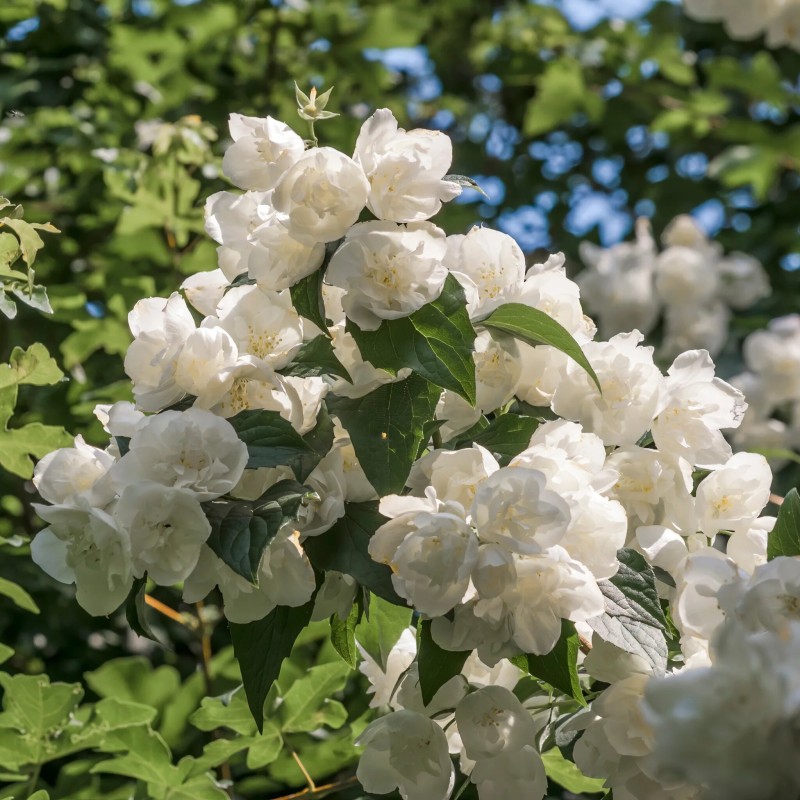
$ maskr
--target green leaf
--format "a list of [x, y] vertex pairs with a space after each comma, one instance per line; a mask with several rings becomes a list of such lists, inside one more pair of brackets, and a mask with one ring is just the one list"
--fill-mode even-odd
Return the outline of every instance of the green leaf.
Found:
[[594, 89], [586, 85], [585, 67], [576, 59], [565, 55], [548, 63], [543, 73], [537, 80], [537, 89], [533, 99], [529, 102], [525, 111], [523, 126], [524, 133], [528, 136], [535, 137], [571, 120], [576, 113], [585, 112], [590, 118], [595, 119], [601, 115], [604, 107], [603, 99]]
[[53, 309], [50, 303], [45, 286], [36, 284], [30, 287], [26, 286], [12, 289], [13, 294], [24, 303], [35, 309], [49, 314], [53, 314]]
[[326, 336], [330, 336], [326, 321], [322, 290], [325, 269], [342, 240], [326, 244], [325, 257], [322, 266], [312, 274], [302, 279], [290, 288], [290, 294], [293, 305], [298, 314], [314, 323]]
[[293, 480], [283, 480], [274, 485], [255, 501], [220, 499], [204, 503], [203, 507], [212, 529], [207, 542], [212, 551], [235, 572], [257, 586], [259, 568], [264, 552], [285, 522], [297, 519], [300, 508], [313, 493], [306, 487]]
[[294, 355], [290, 364], [279, 371], [281, 374], [302, 377], [310, 377], [326, 375], [335, 375], [352, 383], [352, 378], [347, 370], [337, 357], [332, 346], [331, 338], [321, 335], [305, 343], [301, 347]]
[[390, 568], [373, 560], [368, 551], [369, 541], [377, 528], [388, 520], [379, 513], [376, 500], [362, 503], [345, 503], [345, 514], [327, 531], [323, 534], [306, 538], [303, 543], [306, 554], [316, 569], [320, 571], [337, 571], [351, 576], [372, 592], [390, 602], [400, 605], [406, 605], [396, 593], [392, 584]]
[[335, 612], [330, 618], [331, 636], [331, 642], [334, 648], [348, 666], [354, 669], [358, 666], [359, 655], [355, 640], [355, 630], [362, 616], [364, 606], [359, 602], [355, 602], [352, 607], [346, 619], [342, 620]]
[[129, 777], [147, 784], [149, 796], [172, 800], [226, 800], [227, 794], [216, 787], [209, 775], [190, 776], [193, 758], [185, 757], [179, 766], [173, 766], [170, 749], [159, 735], [143, 726], [127, 728], [113, 732], [102, 741], [99, 748], [103, 752], [121, 754], [95, 764], [91, 769], [91, 773], [104, 773]]
[[554, 748], [542, 754], [542, 758], [548, 778], [573, 794], [594, 793], [604, 791], [604, 779], [586, 777], [572, 761], [566, 760], [558, 748]]
[[319, 715], [316, 713], [325, 700], [329, 699], [332, 694], [343, 688], [352, 669], [348, 665], [340, 661], [336, 661], [311, 667], [304, 676], [295, 681], [285, 694], [279, 709], [280, 726], [284, 732], [310, 732], [320, 727]]
[[160, 643], [151, 628], [146, 615], [146, 594], [147, 578], [146, 573], [143, 577], [135, 579], [127, 598], [125, 608], [126, 618], [131, 629], [139, 636], [145, 637], [154, 641]]
[[389, 654], [403, 633], [411, 625], [412, 609], [390, 603], [377, 596], [372, 596], [369, 601], [368, 612], [355, 629], [355, 637], [367, 653], [385, 670], [387, 666]]
[[38, 251], [44, 247], [44, 243], [34, 227], [30, 224], [21, 219], [17, 219], [10, 217], [4, 217], [0, 222], [0, 227], [6, 225], [14, 231], [19, 239], [21, 255], [26, 264], [29, 268], [33, 265]]
[[349, 319], [346, 326], [358, 345], [362, 357], [377, 367], [396, 375], [398, 369], [407, 367], [437, 386], [454, 391], [474, 406], [476, 394], [475, 366], [472, 357], [475, 335], [467, 310], [464, 290], [453, 275], [448, 275], [442, 292], [438, 299], [424, 306], [409, 316], [393, 320], [386, 320], [374, 331], [363, 331]]
[[3, 711], [0, 715], [0, 765], [17, 771], [26, 765], [41, 764], [59, 755], [55, 744], [60, 738], [67, 739], [71, 716], [83, 697], [83, 690], [79, 684], [51, 683], [47, 675], [20, 675], [12, 676], [0, 672], [0, 685], [3, 689]]
[[326, 401], [330, 412], [339, 418], [349, 434], [359, 461], [368, 480], [381, 496], [401, 492], [423, 439], [425, 426], [433, 417], [440, 395], [440, 390], [423, 378], [413, 375], [405, 380], [383, 385], [362, 397], [354, 399], [329, 395]]
[[417, 660], [419, 667], [419, 684], [423, 703], [427, 706], [432, 700], [439, 689], [452, 678], [460, 674], [465, 662], [472, 651], [447, 651], [438, 646], [431, 636], [431, 624], [429, 620], [420, 620], [418, 628], [418, 651]]
[[770, 561], [779, 556], [800, 556], [800, 497], [797, 490], [793, 488], [786, 495], [780, 507], [775, 525], [768, 537], [767, 556]]
[[17, 607], [35, 614], [39, 614], [40, 610], [37, 604], [28, 592], [23, 588], [17, 584], [5, 578], [0, 577], [0, 594], [10, 599]]
[[8, 364], [0, 364], [0, 390], [16, 384], [27, 384], [39, 386], [53, 385], [59, 382], [64, 376], [62, 372], [43, 344], [37, 342], [31, 345], [25, 351], [20, 347], [15, 347], [12, 351]]
[[248, 707], [245, 693], [240, 688], [231, 693], [218, 697], [204, 697], [201, 702], [201, 707], [191, 714], [189, 721], [200, 730], [208, 732], [224, 727], [244, 736], [250, 735], [256, 732], [256, 724]]
[[509, 334], [531, 345], [544, 344], [552, 346], [569, 356], [585, 370], [598, 388], [602, 392], [597, 376], [580, 347], [568, 331], [555, 320], [538, 309], [516, 303], [508, 303], [499, 307], [481, 322], [485, 327]]
[[278, 606], [263, 619], [244, 624], [229, 623], [234, 650], [241, 669], [243, 683], [249, 707], [259, 731], [263, 731], [264, 716], [263, 711], [266, 696], [277, 677], [284, 659], [289, 656], [297, 636], [310, 621], [314, 606], [314, 597], [304, 605], [296, 608]]
[[581, 705], [586, 705], [579, 682], [577, 668], [577, 660], [580, 644], [578, 635], [572, 622], [562, 619], [562, 629], [560, 638], [551, 652], [543, 655], [530, 654], [524, 659], [514, 660], [522, 669], [526, 669], [533, 676], [547, 683], [564, 694], [573, 698]]
[[7, 661], [14, 655], [15, 651], [13, 648], [1, 643], [0, 644], [0, 665]]
[[540, 423], [536, 418], [507, 413], [495, 418], [485, 427], [473, 434], [469, 441], [465, 441], [459, 436], [459, 446], [470, 446], [473, 442], [483, 446], [492, 453], [503, 457], [509, 460], [527, 448], [531, 437]]
[[620, 565], [619, 571], [610, 579], [597, 582], [605, 598], [605, 612], [587, 621], [600, 638], [620, 648], [626, 652], [643, 657], [652, 665], [656, 674], [663, 674], [666, 670], [668, 651], [666, 639], [666, 621], [660, 603], [655, 583], [655, 574], [642, 555], [629, 548], [621, 548], [617, 555]]
[[281, 417], [277, 411], [251, 410], [243, 411], [229, 419], [240, 439], [247, 445], [249, 455], [248, 468], [271, 467], [287, 465], [293, 470], [298, 480], [303, 481], [331, 448], [333, 441], [333, 424], [323, 407], [319, 412], [316, 427], [303, 436], [297, 433], [289, 422]]

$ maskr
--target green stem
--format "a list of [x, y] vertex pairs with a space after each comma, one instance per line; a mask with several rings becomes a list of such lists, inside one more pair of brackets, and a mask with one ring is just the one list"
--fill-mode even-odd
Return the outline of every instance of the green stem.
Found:
[[37, 763], [31, 776], [27, 792], [30, 796], [36, 791], [36, 787], [38, 783], [42, 766], [42, 763]]
[[438, 429], [432, 433], [432, 442], [433, 446], [437, 449], [442, 448], [443, 444], [441, 433]]

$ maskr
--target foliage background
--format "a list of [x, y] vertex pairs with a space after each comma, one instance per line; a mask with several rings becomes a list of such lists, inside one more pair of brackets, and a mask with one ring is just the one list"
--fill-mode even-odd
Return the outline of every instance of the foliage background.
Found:
[[[436, 219], [450, 232], [461, 232], [480, 219], [517, 237], [532, 262], [544, 253], [563, 249], [573, 272], [579, 270], [578, 244], [586, 239], [608, 245], [629, 236], [636, 216], [650, 216], [657, 235], [676, 214], [690, 212], [726, 247], [760, 257], [774, 285], [773, 297], [736, 319], [721, 371], [736, 372], [740, 337], [775, 315], [797, 311], [800, 240], [795, 194], [800, 181], [799, 54], [764, 50], [762, 42], [731, 42], [720, 26], [692, 22], [675, 3], [644, 0], [547, 2], [371, 0], [106, 0], [6, 0], [0, 9], [0, 194], [24, 205], [26, 220], [56, 225], [36, 263], [37, 279], [47, 286], [54, 312], [51, 318], [23, 307], [13, 322], [0, 315], [0, 362], [8, 361], [13, 348], [43, 341], [68, 378], [51, 386], [21, 386], [13, 426], [45, 420], [101, 444], [103, 434], [91, 411], [95, 404], [130, 397], [121, 361], [129, 342], [126, 313], [140, 297], [171, 292], [187, 274], [215, 267], [214, 244], [203, 234], [202, 201], [227, 185], [219, 170], [229, 112], [273, 116], [297, 123], [292, 83], [335, 87], [333, 104], [343, 115], [322, 128], [324, 141], [349, 152], [361, 121], [374, 107], [389, 106], [406, 127], [438, 127], [453, 137], [456, 155], [452, 171], [476, 178], [489, 197], [468, 193]], [[12, 578], [33, 596], [42, 612], [35, 617], [0, 595], [0, 641], [16, 651], [3, 668], [16, 675], [48, 672], [53, 680], [88, 683], [89, 699], [103, 697], [102, 680], [85, 676], [114, 658], [144, 655], [139, 661], [120, 662], [113, 693], [157, 708], [155, 724], [177, 756], [200, 753], [208, 735], [185, 722], [205, 693], [217, 695], [238, 684], [224, 626], [215, 625], [214, 608], [204, 610], [204, 622], [167, 592], [158, 599], [185, 615], [184, 624], [153, 613], [155, 628], [172, 646], [160, 649], [131, 634], [124, 619], [91, 619], [74, 603], [69, 588], [56, 585], [29, 562], [25, 542], [38, 529], [29, 482], [0, 469], [0, 577]], [[287, 749], [267, 770], [236, 766], [237, 790], [244, 797], [275, 796], [304, 786], [302, 774]], [[317, 779], [347, 773], [355, 751], [333, 734], [322, 744], [302, 731], [285, 737]], [[102, 780], [56, 759], [40, 775], [58, 797], [95, 797]], [[309, 666], [336, 663], [322, 624], [309, 634], [282, 678], [285, 688]], [[363, 686], [351, 682], [343, 693], [349, 732], [364, 710]], [[205, 674], [198, 667], [209, 648], [217, 655]], [[103, 791], [126, 785], [125, 779], [103, 779]]]

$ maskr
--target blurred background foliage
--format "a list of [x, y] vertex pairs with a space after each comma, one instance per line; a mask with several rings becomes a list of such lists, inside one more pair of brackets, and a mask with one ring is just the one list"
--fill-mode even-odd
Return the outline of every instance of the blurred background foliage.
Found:
[[[738, 338], [775, 316], [797, 310], [800, 246], [796, 194], [800, 178], [800, 55], [789, 50], [767, 51], [761, 42], [732, 42], [720, 26], [693, 22], [672, 2], [593, 0], [534, 2], [495, 0], [270, 0], [4, 0], [0, 5], [0, 195], [24, 207], [24, 220], [56, 226], [36, 260], [36, 281], [47, 286], [53, 316], [20, 302], [16, 320], [0, 316], [0, 362], [8, 362], [13, 348], [42, 341], [66, 376], [50, 385], [20, 385], [12, 427], [43, 422], [102, 444], [102, 432], [91, 412], [95, 404], [131, 397], [121, 362], [130, 339], [125, 314], [140, 297], [172, 292], [187, 274], [216, 267], [215, 245], [203, 234], [203, 199], [228, 185], [219, 170], [229, 112], [283, 118], [305, 132], [295, 113], [293, 84], [335, 88], [331, 105], [343, 115], [320, 129], [322, 141], [350, 152], [361, 121], [376, 107], [389, 106], [404, 126], [446, 130], [456, 145], [453, 171], [476, 178], [487, 196], [468, 191], [436, 219], [451, 233], [483, 220], [516, 237], [532, 261], [551, 251], [564, 250], [572, 274], [579, 269], [578, 244], [585, 240], [610, 245], [630, 236], [637, 216], [650, 217], [657, 236], [677, 213], [690, 213], [725, 247], [759, 257], [770, 274], [774, 295], [734, 321]], [[213, 695], [236, 686], [224, 628], [216, 626], [213, 608], [179, 622], [160, 616], [153, 622], [172, 648], [153, 647], [129, 633], [124, 619], [94, 620], [29, 562], [24, 542], [38, 528], [27, 480], [0, 470], [0, 574], [23, 585], [42, 609], [37, 617], [15, 607], [0, 589], [0, 640], [16, 651], [4, 668], [72, 682], [114, 658], [141, 651], [165, 673], [140, 660], [119, 668], [130, 683], [147, 684], [163, 737], [178, 755], [197, 751], [199, 731], [184, 724], [207, 689]], [[297, 764], [284, 752], [268, 773], [236, 785], [243, 796], [262, 797], [304, 784]], [[315, 765], [314, 778], [325, 778], [353, 762], [353, 745], [332, 735], [330, 760], [306, 732], [291, 745]], [[318, 640], [301, 647], [292, 671], [332, 660]], [[75, 795], [76, 776], [52, 796], [96, 797], [97, 775]], [[209, 647], [218, 654], [203, 683], [197, 669]], [[363, 713], [355, 691], [347, 708], [349, 726]], [[88, 681], [89, 697], [104, 697], [95, 679]], [[178, 609], [178, 597], [161, 596], [163, 603]], [[42, 773], [53, 784], [58, 770]]]

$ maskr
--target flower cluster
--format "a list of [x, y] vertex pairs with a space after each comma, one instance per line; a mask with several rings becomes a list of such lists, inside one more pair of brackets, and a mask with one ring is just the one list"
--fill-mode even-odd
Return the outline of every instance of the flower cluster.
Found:
[[748, 399], [748, 409], [741, 426], [732, 437], [735, 445], [742, 449], [758, 449], [773, 452], [772, 465], [776, 470], [786, 463], [782, 452], [800, 447], [800, 327], [800, 315], [788, 315], [772, 319], [766, 328], [753, 332], [745, 338], [742, 351], [745, 370], [731, 379], [731, 383], [745, 393]]
[[748, 309], [770, 294], [769, 280], [763, 266], [754, 257], [737, 252], [724, 256], [720, 246], [707, 238], [690, 216], [677, 216], [666, 229], [662, 237], [664, 249], [658, 253], [647, 219], [637, 221], [635, 241], [602, 249], [589, 243], [582, 243], [581, 252], [586, 268], [577, 278], [588, 310], [598, 319], [601, 334], [606, 337], [635, 327], [647, 335], [654, 330], [662, 317], [664, 327], [659, 356], [667, 360], [688, 349], [703, 348], [716, 357], [728, 339], [731, 313]]
[[771, 48], [787, 46], [800, 51], [800, 3], [795, 0], [759, 0], [743, 3], [738, 0], [684, 0], [684, 7], [687, 14], [697, 20], [722, 22], [729, 36], [735, 39], [752, 39], [758, 36], [765, 36], [766, 45]]
[[[187, 278], [180, 293], [139, 301], [128, 317], [134, 338], [124, 361], [136, 401], [96, 409], [112, 440], [104, 450], [77, 442], [40, 460], [33, 481], [45, 502], [36, 509], [49, 526], [32, 541], [33, 560], [57, 580], [76, 584], [78, 602], [93, 615], [110, 614], [146, 581], [180, 586], [185, 602], [201, 601], [216, 587], [233, 626], [263, 620], [278, 607], [306, 608], [308, 619], [343, 620], [365, 606], [364, 594], [418, 615], [421, 645], [407, 628], [382, 663], [365, 652], [361, 668], [372, 684], [372, 707], [391, 709], [364, 729], [358, 778], [368, 793], [399, 792], [407, 800], [444, 800], [454, 793], [457, 769], [484, 800], [502, 796], [544, 797], [547, 752], [570, 741], [583, 774], [603, 778], [618, 800], [700, 797], [698, 786], [717, 785], [713, 764], [697, 765], [681, 755], [706, 727], [703, 703], [690, 723], [668, 698], [670, 692], [702, 693], [707, 680], [734, 694], [737, 681], [759, 669], [759, 624], [789, 653], [795, 630], [781, 621], [795, 601], [791, 568], [763, 567], [773, 518], [761, 516], [770, 496], [771, 472], [763, 456], [733, 452], [721, 431], [738, 427], [747, 408], [741, 391], [717, 378], [708, 348], [679, 353], [664, 375], [638, 329], [600, 340], [559, 255], [530, 266], [511, 237], [482, 227], [449, 236], [430, 220], [466, 181], [450, 176], [451, 143], [443, 133], [400, 129], [390, 110], [380, 109], [363, 123], [353, 155], [305, 141], [282, 121], [232, 115], [223, 171], [243, 192], [219, 192], [206, 203], [206, 230], [218, 242], [219, 268]], [[705, 304], [730, 302], [730, 281], [756, 299], [766, 291], [760, 266], [724, 258], [680, 219], [659, 258], [643, 233], [624, 269], [613, 252], [599, 254], [583, 295], [614, 319], [614, 286], [642, 283], [641, 329], [649, 329], [658, 310], [653, 281], [667, 303], [702, 274]], [[326, 118], [327, 94], [297, 97], [309, 123]], [[792, 708], [772, 706], [763, 712], [781, 736], [791, 737]], [[717, 752], [742, 745], [746, 730], [720, 732]], [[721, 633], [730, 617], [748, 629], [743, 638]], [[797, 789], [786, 768], [775, 781]], [[449, 666], [429, 672], [431, 655]], [[742, 647], [749, 653], [747, 666], [736, 667]]]

